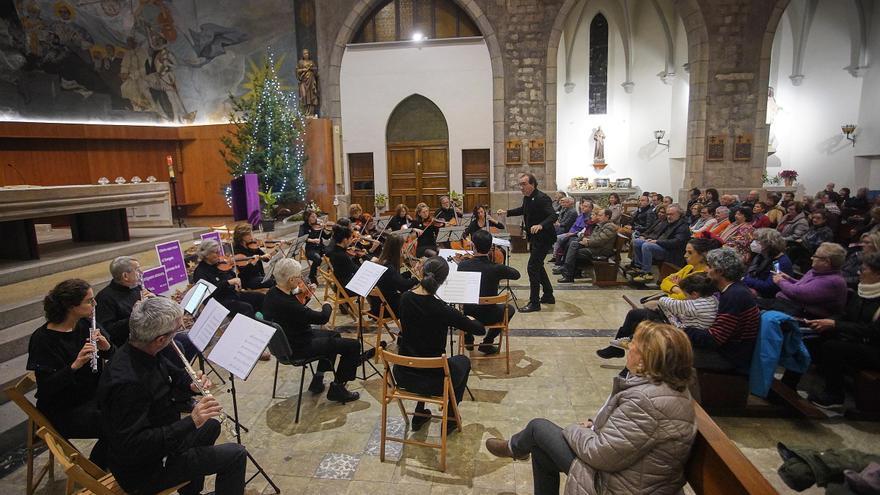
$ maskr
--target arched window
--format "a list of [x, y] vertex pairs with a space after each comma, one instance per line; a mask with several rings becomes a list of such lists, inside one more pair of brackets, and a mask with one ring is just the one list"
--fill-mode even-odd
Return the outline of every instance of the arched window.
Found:
[[365, 20], [351, 43], [363, 43], [411, 40], [417, 34], [430, 39], [482, 36], [481, 32], [469, 15], [452, 0], [389, 0], [379, 5]]
[[593, 18], [590, 25], [589, 48], [589, 114], [607, 114], [607, 93], [608, 57], [609, 31], [607, 19], [600, 13]]

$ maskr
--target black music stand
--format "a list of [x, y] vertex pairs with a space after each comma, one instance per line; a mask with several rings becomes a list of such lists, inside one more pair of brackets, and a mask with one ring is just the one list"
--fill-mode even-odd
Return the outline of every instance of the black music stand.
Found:
[[[344, 288], [346, 291], [350, 291], [358, 295], [358, 302], [357, 306], [358, 312], [358, 330], [357, 334], [361, 349], [361, 356], [365, 351], [365, 346], [363, 332], [363, 315], [362, 302], [370, 293], [375, 286], [382, 275], [388, 268], [369, 261], [365, 261]], [[371, 361], [361, 359], [362, 375], [360, 379], [365, 380], [377, 375], [381, 374]], [[367, 363], [375, 371], [367, 376], [366, 368]]]

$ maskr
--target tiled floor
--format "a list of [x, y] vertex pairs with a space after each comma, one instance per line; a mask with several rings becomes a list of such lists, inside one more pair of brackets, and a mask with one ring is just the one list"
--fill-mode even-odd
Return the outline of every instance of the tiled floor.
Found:
[[[484, 440], [492, 436], [508, 437], [535, 417], [545, 417], [563, 425], [592, 417], [608, 396], [613, 376], [622, 368], [623, 359], [602, 361], [593, 352], [604, 345], [630, 307], [621, 298], [622, 293], [637, 298], [651, 292], [626, 289], [594, 290], [582, 285], [574, 289], [556, 290], [557, 304], [539, 313], [516, 315], [513, 321], [512, 362], [510, 375], [504, 373], [503, 361], [476, 361], [468, 384], [476, 400], [465, 399], [460, 406], [464, 427], [450, 436], [446, 473], [437, 470], [439, 450], [388, 443], [385, 463], [378, 460], [381, 382], [379, 378], [352, 382], [349, 387], [360, 392], [360, 400], [344, 405], [328, 402], [324, 395], [304, 394], [300, 424], [294, 424], [299, 370], [281, 367], [278, 394], [286, 399], [271, 399], [274, 362], [260, 362], [246, 382], [237, 384], [239, 417], [251, 432], [243, 435], [243, 442], [284, 494], [427, 494], [463, 493], [468, 494], [533, 493], [530, 463], [495, 459], [485, 449]], [[775, 447], [776, 442], [822, 447], [845, 447], [880, 452], [880, 424], [835, 421], [813, 422], [803, 420], [718, 418], [718, 423], [768, 479], [783, 493], [789, 493], [774, 472], [780, 463]], [[24, 469], [20, 469], [0, 481], [0, 493], [24, 493]], [[392, 435], [402, 434], [405, 428], [396, 404], [388, 406], [388, 427]], [[440, 424], [435, 420], [426, 428], [408, 435], [421, 440], [437, 441]], [[272, 493], [259, 476], [249, 486], [249, 493]], [[527, 297], [524, 280], [513, 283], [522, 305]], [[231, 396], [219, 387], [218, 398], [231, 409]], [[63, 482], [38, 493], [63, 493]], [[517, 254], [513, 263], [523, 268], [525, 257]], [[805, 493], [822, 493], [817, 488]]]

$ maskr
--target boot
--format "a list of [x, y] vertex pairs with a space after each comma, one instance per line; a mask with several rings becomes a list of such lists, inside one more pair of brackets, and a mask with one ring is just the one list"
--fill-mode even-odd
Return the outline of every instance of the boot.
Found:
[[336, 402], [344, 403], [360, 399], [359, 398], [359, 393], [347, 390], [344, 384], [340, 384], [333, 381], [330, 385], [327, 395], [328, 400]]

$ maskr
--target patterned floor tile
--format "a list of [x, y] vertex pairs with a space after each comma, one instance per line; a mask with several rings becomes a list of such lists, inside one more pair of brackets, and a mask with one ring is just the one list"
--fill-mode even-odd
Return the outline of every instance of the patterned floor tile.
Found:
[[[399, 417], [388, 417], [387, 423], [386, 435], [399, 438], [405, 437], [406, 431], [406, 425], [403, 418]], [[374, 456], [379, 456], [380, 452], [381, 428], [381, 419], [380, 419], [367, 443], [364, 454]], [[385, 455], [387, 460], [396, 461], [400, 459], [403, 447], [402, 443], [392, 441], [386, 443]]]
[[353, 479], [360, 460], [360, 455], [355, 455], [336, 453], [327, 453], [321, 460], [315, 472], [314, 477], [320, 479], [349, 480]]

